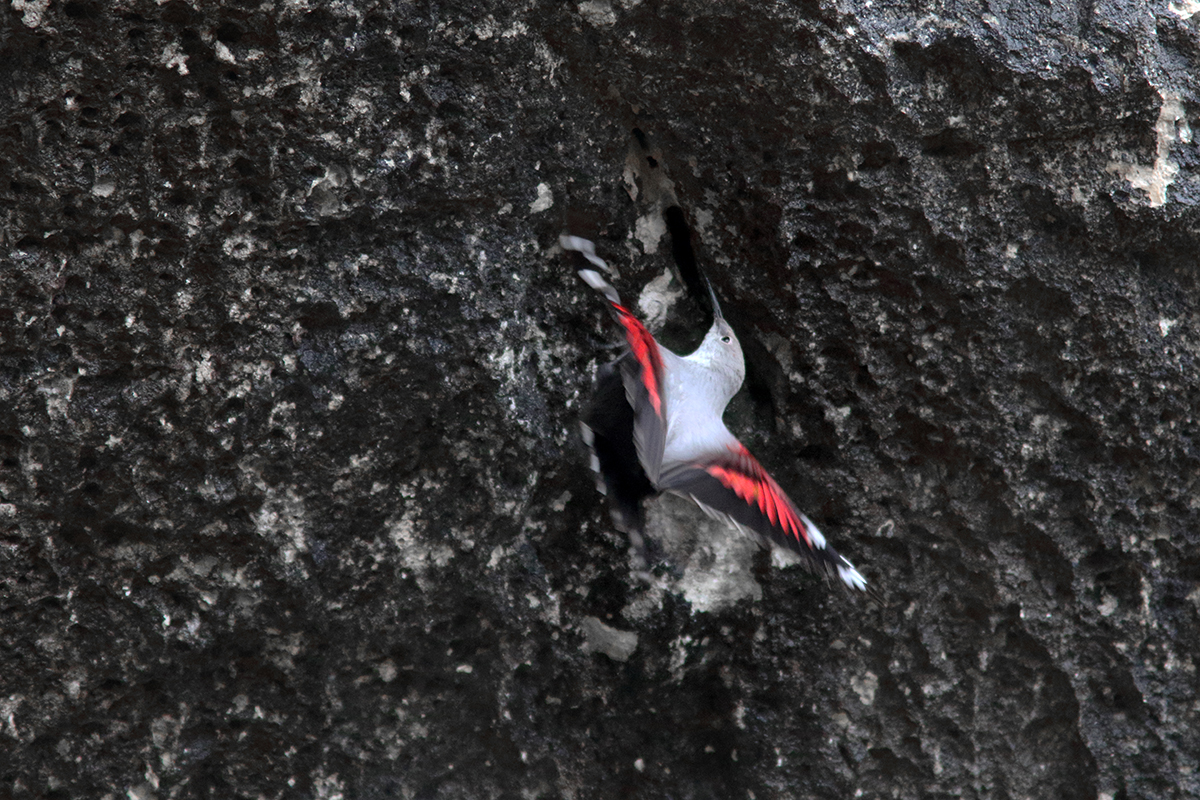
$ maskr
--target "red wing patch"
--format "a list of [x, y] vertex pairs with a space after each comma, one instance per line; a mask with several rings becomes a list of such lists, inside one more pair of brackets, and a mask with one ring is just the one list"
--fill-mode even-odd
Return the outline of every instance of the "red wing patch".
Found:
[[657, 416], [662, 417], [661, 380], [664, 368], [661, 354], [654, 338], [641, 322], [627, 309], [617, 303], [610, 303], [626, 332], [626, 337], [631, 349], [641, 368], [642, 381], [646, 388], [653, 408]]
[[[656, 342], [644, 325], [626, 308], [621, 304], [619, 295], [613, 286], [596, 270], [586, 267], [578, 271], [578, 275], [591, 287], [604, 295], [625, 330], [627, 340], [640, 368], [640, 379], [646, 390], [655, 415], [662, 421], [663, 415], [662, 388], [661, 384], [664, 368], [663, 361]], [[586, 239], [565, 235], [559, 238], [561, 246], [566, 250], [573, 251], [591, 265], [610, 272], [605, 262], [595, 254], [594, 244]]]
[[882, 599], [850, 562], [829, 545], [821, 531], [797, 509], [776, 482], [740, 443], [731, 442], [726, 449], [696, 461], [677, 463], [664, 470], [657, 485], [659, 489], [688, 497], [711, 515], [726, 520], [743, 532], [754, 535], [761, 543], [781, 546], [800, 555], [810, 569], [831, 578], [837, 577], [844, 586], [865, 592], [874, 600], [882, 604]]
[[[666, 431], [665, 408], [667, 402], [663, 383], [665, 368], [663, 352], [645, 326], [622, 304], [618, 293], [598, 271], [588, 268], [578, 269], [578, 276], [592, 288], [604, 295], [612, 313], [623, 327], [629, 348], [619, 359], [625, 395], [634, 413], [633, 439], [642, 468], [652, 484], [659, 479]], [[607, 270], [605, 263], [594, 252], [592, 242], [574, 237], [564, 236], [560, 241], [565, 250], [573, 250], [590, 264]]]
[[756, 506], [773, 525], [812, 548], [814, 544], [811, 540], [806, 526], [784, 492], [759, 463], [741, 444], [729, 447], [735, 456], [730, 462], [711, 464], [702, 468], [747, 503]]

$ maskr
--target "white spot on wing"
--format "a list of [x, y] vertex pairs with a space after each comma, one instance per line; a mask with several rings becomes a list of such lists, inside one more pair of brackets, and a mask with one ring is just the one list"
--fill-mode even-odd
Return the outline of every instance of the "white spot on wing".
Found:
[[807, 529], [812, 546], [817, 549], [825, 549], [827, 545], [826, 538], [812, 521], [804, 514], [800, 512], [800, 517]]
[[611, 287], [601, 276], [596, 271], [588, 269], [582, 269], [578, 271], [579, 276], [592, 288], [602, 292]]
[[839, 565], [837, 569], [840, 579], [848, 586], [865, 592], [867, 583], [864, 577], [847, 561], [843, 558], [844, 565]]

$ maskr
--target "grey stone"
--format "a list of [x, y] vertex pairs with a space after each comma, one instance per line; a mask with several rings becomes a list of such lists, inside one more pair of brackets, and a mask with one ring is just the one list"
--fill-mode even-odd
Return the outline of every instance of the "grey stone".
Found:
[[[697, 3], [52, 2], [6, 4], [0, 36], [0, 781], [13, 797], [752, 797], [1180, 798], [1200, 796], [1198, 408], [1200, 159], [1194, 139], [1200, 72], [1195, 2]], [[886, 594], [879, 612], [758, 551], [729, 558], [729, 592], [687, 574], [719, 548], [675, 549], [694, 530], [681, 509], [660, 515], [673, 528], [652, 588], [638, 583], [589, 475], [574, 423], [613, 326], [555, 251], [563, 229], [595, 238], [630, 302], [671, 264], [659, 214], [673, 195], [687, 212], [698, 253], [747, 352], [748, 381], [726, 420], [836, 545]], [[626, 663], [582, 652], [578, 630], [591, 617], [638, 637]], [[707, 323], [691, 300], [678, 299], [661, 337], [676, 349], [697, 342]]]
[[600, 652], [615, 661], [626, 662], [636, 649], [638, 640], [637, 633], [619, 630], [607, 625], [595, 617], [588, 616], [581, 621], [580, 628], [585, 637], [582, 650], [589, 653]]

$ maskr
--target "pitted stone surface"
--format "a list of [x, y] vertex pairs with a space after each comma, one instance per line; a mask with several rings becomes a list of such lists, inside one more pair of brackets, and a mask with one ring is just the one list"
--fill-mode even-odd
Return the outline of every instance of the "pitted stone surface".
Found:
[[[3, 600], [0, 781], [16, 797], [948, 797], [1179, 798], [1199, 796], [1200, 520], [1198, 493], [1200, 158], [1195, 140], [1200, 41], [1194, 4], [886, 2], [165, 3], [24, 0], [4, 6], [0, 51], [0, 596]], [[662, 566], [653, 592], [636, 582], [587, 471], [574, 424], [610, 323], [554, 251], [564, 227], [593, 237], [633, 299], [671, 263], [653, 220], [666, 186], [687, 211], [700, 257], [747, 352], [748, 381], [726, 418], [797, 502], [887, 596], [880, 613], [758, 553], [730, 560], [728, 586], [704, 585], [705, 611], [689, 603], [687, 565], [704, 561], [705, 543]], [[674, 348], [698, 341], [704, 317], [681, 298], [662, 336]], [[621, 634], [620, 645], [585, 646], [589, 618]]]

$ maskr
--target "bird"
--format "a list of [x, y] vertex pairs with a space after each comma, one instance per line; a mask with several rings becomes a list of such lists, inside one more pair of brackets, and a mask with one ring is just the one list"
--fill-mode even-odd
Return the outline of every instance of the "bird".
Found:
[[728, 403], [739, 390], [746, 374], [741, 343], [723, 314], [711, 285], [704, 279], [713, 311], [713, 323], [697, 349], [683, 357], [662, 346], [626, 305], [602, 273], [613, 273], [589, 239], [563, 234], [559, 242], [564, 251], [573, 251], [585, 266], [577, 271], [580, 279], [603, 296], [625, 336], [625, 350], [613, 361], [598, 367], [592, 398], [581, 420], [582, 438], [589, 449], [599, 488], [608, 497], [613, 523], [629, 537], [635, 572], [648, 576], [644, 534], [644, 500], [666, 492], [688, 498], [711, 516], [723, 521], [767, 547], [774, 545], [798, 554], [810, 570], [879, 601], [878, 593], [848, 559], [838, 553], [814, 523], [799, 510], [769, 472], [729, 430], [721, 419]]

